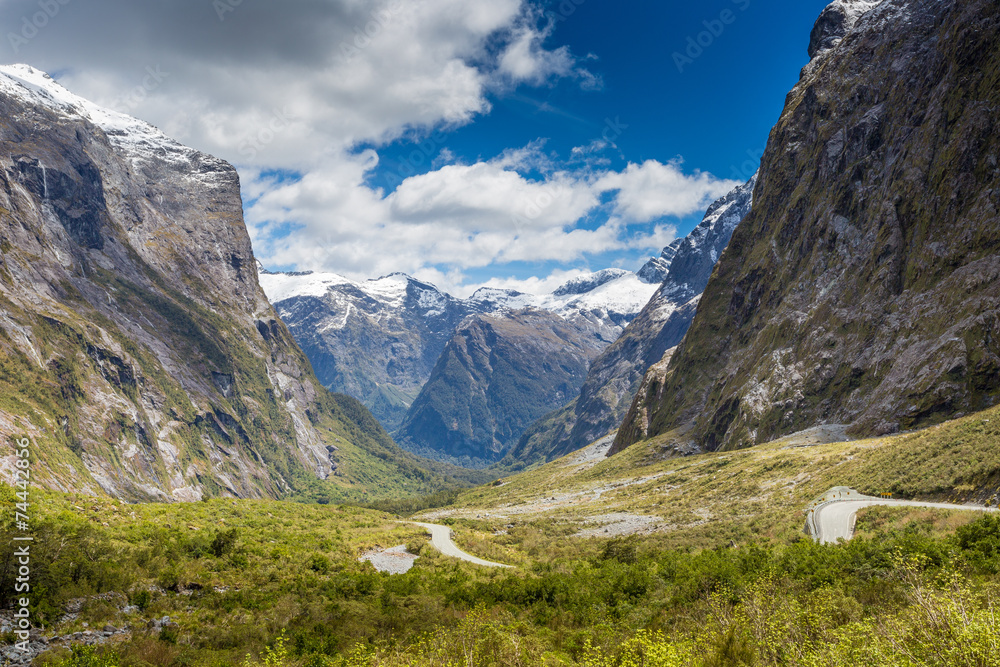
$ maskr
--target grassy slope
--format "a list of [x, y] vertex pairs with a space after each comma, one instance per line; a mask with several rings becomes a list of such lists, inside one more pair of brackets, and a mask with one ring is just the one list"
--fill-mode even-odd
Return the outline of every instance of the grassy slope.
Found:
[[[373, 510], [269, 501], [216, 500], [182, 505], [126, 505], [104, 499], [33, 490], [35, 617], [52, 624], [67, 599], [117, 591], [118, 598], [88, 598], [79, 616], [57, 625], [61, 634], [108, 623], [133, 625], [132, 636], [99, 661], [76, 660], [70, 666], [234, 665], [247, 653], [262, 656], [284, 631], [288, 656], [264, 663], [274, 667], [345, 665], [611, 665], [640, 664], [705, 666], [724, 663], [733, 650], [751, 656], [748, 664], [909, 664], [893, 661], [897, 644], [919, 651], [927, 621], [914, 595], [922, 594], [936, 617], [955, 623], [953, 602], [963, 604], [970, 615], [956, 636], [933, 635], [934, 642], [976, 648], [1000, 630], [983, 596], [995, 589], [1000, 557], [1000, 520], [966, 526], [967, 517], [921, 511], [908, 518], [879, 508], [860, 520], [861, 537], [846, 546], [819, 547], [801, 536], [802, 509], [811, 498], [837, 482], [873, 491], [896, 479], [898, 493], [953, 499], [987, 495], [998, 467], [996, 409], [919, 433], [882, 440], [792, 448], [788, 441], [741, 452], [656, 461], [667, 443], [660, 438], [582, 471], [560, 461], [488, 487], [464, 493], [450, 518], [460, 544], [478, 555], [519, 565], [511, 572], [481, 569], [437, 555], [419, 529]], [[657, 513], [677, 528], [629, 540], [571, 537], [580, 527], [576, 520], [598, 510]], [[406, 544], [422, 556], [407, 576], [380, 575], [356, 560], [368, 548]], [[541, 483], [552, 506], [516, 516], [504, 503], [535, 500]], [[146, 620], [168, 615], [178, 627], [146, 630]], [[0, 487], [6, 522], [13, 513], [11, 490]], [[594, 483], [603, 487], [604, 506], [589, 505]], [[917, 456], [929, 474], [907, 475]], [[142, 608], [128, 615], [119, 611], [126, 598]], [[587, 489], [580, 503], [563, 496]]]
[[667, 458], [680, 434], [672, 433], [638, 444], [589, 468], [574, 463], [576, 454], [505, 480], [501, 486], [482, 487], [460, 494], [456, 504], [436, 516], [485, 517], [500, 526], [507, 517], [532, 517], [582, 525], [592, 517], [615, 511], [660, 518], [651, 522], [660, 541], [680, 546], [706, 546], [758, 537], [788, 539], [802, 531], [805, 508], [811, 500], [835, 485], [849, 485], [865, 493], [893, 492], [896, 497], [964, 502], [972, 500], [996, 503], [1000, 480], [1000, 408], [993, 409], [910, 434], [866, 440], [806, 446], [802, 438], [790, 437], [759, 447], [727, 453]]

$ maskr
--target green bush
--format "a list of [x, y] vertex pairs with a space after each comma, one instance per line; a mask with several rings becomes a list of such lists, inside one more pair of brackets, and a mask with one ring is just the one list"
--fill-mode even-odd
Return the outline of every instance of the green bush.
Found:
[[238, 535], [238, 531], [235, 527], [226, 531], [218, 531], [210, 546], [212, 553], [217, 557], [222, 557], [232, 552], [235, 546]]

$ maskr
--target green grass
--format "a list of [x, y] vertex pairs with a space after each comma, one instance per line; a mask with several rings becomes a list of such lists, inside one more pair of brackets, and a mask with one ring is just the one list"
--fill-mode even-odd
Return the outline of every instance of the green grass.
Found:
[[575, 464], [576, 453], [546, 465], [505, 479], [502, 485], [484, 486], [461, 493], [453, 506], [426, 516], [488, 517], [499, 529], [506, 517], [558, 521], [584, 528], [592, 517], [614, 512], [657, 517], [652, 538], [666, 546], [687, 548], [760, 538], [788, 540], [802, 533], [806, 505], [833, 486], [848, 485], [868, 494], [891, 492], [899, 498], [997, 504], [1000, 475], [1000, 407], [913, 433], [875, 439], [805, 446], [795, 435], [769, 444], [733, 452], [676, 457], [672, 448], [684, 435], [674, 432], [637, 444], [591, 467]]
[[[990, 599], [1000, 592], [1000, 517], [875, 507], [860, 516], [858, 536], [848, 545], [818, 546], [800, 533], [805, 503], [835, 481], [854, 485], [879, 484], [915, 452], [976, 488], [944, 492], [935, 497], [975, 497], [985, 491], [954, 462], [992, 447], [994, 410], [923, 432], [882, 440], [800, 447], [787, 440], [750, 451], [662, 460], [668, 442], [660, 438], [584, 470], [562, 461], [459, 495], [455, 505], [430, 511], [454, 528], [457, 544], [474, 555], [516, 565], [512, 571], [480, 568], [440, 556], [420, 529], [386, 513], [358, 507], [266, 501], [215, 500], [183, 505], [128, 505], [104, 499], [34, 490], [34, 618], [62, 633], [111, 624], [133, 626], [132, 635], [116, 645], [74, 654], [58, 647], [37, 664], [126, 666], [243, 664], [293, 667], [319, 665], [587, 665], [593, 667], [632, 665], [994, 665], [998, 627]], [[586, 516], [598, 510], [663, 516], [659, 532], [623, 538], [576, 538]], [[367, 549], [405, 544], [421, 556], [408, 574], [382, 575], [356, 559]], [[537, 483], [550, 500], [600, 483], [605, 503], [519, 513], [512, 511], [538, 499]], [[78, 618], [60, 622], [62, 605], [71, 598], [87, 599]], [[0, 553], [0, 590], [10, 596], [11, 559]], [[178, 627], [147, 631], [147, 620], [169, 615]], [[14, 498], [7, 487], [0, 493], [9, 511]], [[403, 514], [421, 503], [385, 507]], [[139, 609], [131, 615], [121, 613], [126, 599]], [[116, 592], [118, 603], [92, 596]], [[10, 545], [8, 525], [0, 544]], [[442, 494], [428, 505], [453, 499]]]
[[[508, 536], [509, 555], [522, 554], [518, 570], [488, 570], [453, 561], [433, 552], [418, 528], [372, 510], [268, 501], [212, 501], [183, 505], [124, 505], [102, 500], [37, 492], [33, 614], [61, 633], [112, 624], [134, 628], [125, 640], [96, 650], [56, 648], [35, 664], [76, 666], [223, 665], [429, 665], [720, 665], [738, 653], [755, 665], [843, 665], [865, 652], [873, 664], [907, 665], [893, 649], [898, 646], [931, 657], [936, 650], [987, 650], [999, 627], [990, 613], [990, 596], [1000, 592], [1000, 518], [979, 519], [944, 537], [906, 526], [879, 528], [845, 546], [818, 546], [809, 540], [757, 541], [702, 550], [666, 549], [650, 538], [578, 540], [568, 536], [571, 527], [551, 522], [516, 522]], [[407, 544], [421, 556], [407, 575], [382, 575], [356, 560], [369, 547]], [[480, 523], [458, 520], [459, 542], [485, 556], [500, 556], [505, 547]], [[60, 608], [69, 598], [86, 598], [78, 618], [59, 623]], [[168, 615], [177, 628], [147, 629], [147, 620]], [[953, 626], [944, 631], [926, 627], [928, 613]], [[138, 609], [127, 616], [119, 610], [126, 600]], [[995, 664], [953, 660], [930, 664]], [[93, 595], [115, 591], [117, 598]]]

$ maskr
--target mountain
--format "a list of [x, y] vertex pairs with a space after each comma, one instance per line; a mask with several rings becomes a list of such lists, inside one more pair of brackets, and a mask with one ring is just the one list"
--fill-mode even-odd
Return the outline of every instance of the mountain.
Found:
[[[352, 398], [331, 395], [315, 380], [308, 362], [258, 286], [255, 260], [243, 219], [238, 174], [229, 164], [174, 142], [149, 124], [99, 107], [70, 93], [42, 72], [22, 65], [0, 67], [0, 284], [0, 431], [6, 440], [24, 437], [32, 441], [32, 480], [49, 487], [134, 500], [194, 500], [207, 496], [274, 497], [309, 488], [323, 480], [333, 495], [422, 488], [434, 477], [415, 464]], [[8, 479], [13, 465], [8, 456], [3, 465]]]
[[635, 404], [611, 451], [619, 451], [638, 439], [684, 426], [693, 445], [708, 450], [741, 448], [819, 424], [846, 424], [855, 436], [910, 430], [988, 407], [1000, 398], [1000, 142], [994, 111], [1000, 103], [1000, 17], [996, 2], [981, 0], [889, 0], [880, 3], [839, 1], [826, 8], [812, 33], [806, 67], [770, 137], [762, 163], [752, 211], [736, 231], [706, 289], [689, 332], [661, 374], [659, 385]]
[[333, 274], [264, 274], [260, 276], [261, 283], [312, 364], [319, 380], [332, 390], [345, 393], [362, 401], [388, 430], [398, 427], [458, 324], [467, 316], [480, 311], [478, 304], [454, 298], [432, 286], [399, 273], [359, 284]]
[[643, 282], [657, 284], [661, 284], [667, 277], [672, 262], [680, 245], [684, 238], [677, 239], [664, 249], [659, 257], [652, 258], [636, 273]]
[[605, 345], [595, 328], [582, 321], [567, 320], [553, 313], [538, 309], [526, 309], [499, 315], [477, 315], [464, 321], [447, 345], [430, 378], [413, 404], [396, 436], [401, 446], [420, 455], [470, 467], [482, 467], [498, 460], [534, 420], [564, 403], [579, 391], [590, 363]]
[[542, 460], [551, 460], [580, 448], [613, 431], [620, 423], [647, 370], [683, 339], [697, 309], [699, 297], [734, 231], [751, 209], [757, 175], [711, 205], [700, 224], [685, 237], [676, 241], [666, 249], [661, 257], [650, 261], [643, 270], [654, 271], [658, 266], [667, 265], [667, 273], [660, 287], [640, 313], [628, 326], [620, 338], [601, 353], [593, 363], [577, 397], [571, 403], [532, 426], [504, 460], [505, 466], [518, 467]]
[[353, 281], [331, 273], [260, 273], [260, 283], [311, 362], [323, 386], [361, 400], [388, 430], [397, 429], [462, 321], [471, 315], [490, 315], [499, 317], [528, 308], [544, 310], [564, 318], [606, 346], [618, 338], [626, 324], [636, 316], [656, 289], [633, 273], [618, 269], [607, 269], [573, 279], [547, 295], [530, 295], [511, 290], [482, 288], [466, 299], [456, 298], [427, 283], [399, 273], [369, 281]]

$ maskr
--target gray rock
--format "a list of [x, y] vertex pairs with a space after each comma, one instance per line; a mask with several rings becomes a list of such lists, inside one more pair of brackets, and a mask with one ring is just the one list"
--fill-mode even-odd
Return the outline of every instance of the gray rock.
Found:
[[[1000, 397], [1000, 225], [996, 225], [1000, 208], [1000, 139], [991, 110], [1000, 105], [1000, 89], [978, 83], [1000, 71], [1000, 15], [993, 0], [886, 0], [862, 13], [839, 41], [806, 68], [769, 140], [762, 163], [753, 209], [736, 231], [702, 297], [696, 317], [648, 405], [649, 436], [690, 425], [689, 435], [703, 450], [730, 449], [756, 444], [822, 424], [851, 424], [850, 436], [874, 435], [918, 428], [992, 406]], [[621, 431], [612, 451], [620, 451], [642, 433]], [[834, 36], [842, 31], [827, 26], [822, 16], [816, 34]]]
[[588, 321], [568, 321], [550, 312], [530, 309], [497, 316], [474, 316], [463, 322], [443, 353], [431, 377], [412, 406], [397, 435], [400, 446], [424, 456], [472, 467], [481, 467], [498, 460], [534, 420], [571, 399], [579, 390], [590, 363], [603, 347]]
[[581, 448], [616, 429], [621, 422], [647, 369], [661, 359], [665, 351], [677, 345], [685, 335], [697, 309], [698, 298], [708, 281], [714, 267], [726, 248], [734, 231], [751, 209], [756, 175], [747, 182], [713, 203], [707, 211], [702, 222], [687, 236], [676, 241], [663, 251], [662, 262], [670, 266], [661, 287], [642, 311], [626, 328], [621, 337], [606, 349], [593, 361], [578, 396], [573, 403], [546, 417], [527, 431], [505, 460], [505, 464], [514, 465], [554, 459]]
[[[329, 405], [305, 358], [260, 289], [255, 260], [243, 218], [238, 174], [228, 163], [176, 143], [142, 121], [96, 112], [86, 99], [63, 105], [70, 93], [44, 94], [59, 84], [26, 66], [9, 66], [0, 73], [0, 114], [5, 120], [0, 146], [0, 207], [5, 211], [0, 229], [0, 295], [4, 303], [0, 326], [9, 353], [36, 371], [19, 379], [27, 385], [48, 387], [52, 399], [76, 416], [64, 423], [65, 437], [37, 439], [47, 461], [82, 461], [78, 468], [55, 471], [55, 478], [73, 479], [77, 489], [131, 500], [194, 501], [205, 491], [198, 475], [210, 475], [211, 486], [235, 497], [274, 497], [290, 490], [280, 471], [292, 466], [324, 479], [331, 473], [325, 438], [312, 424]], [[363, 452], [379, 438], [378, 450], [404, 456], [377, 427], [352, 427]], [[16, 419], [0, 435], [42, 435], [28, 420]], [[39, 346], [61, 352], [41, 359]]]

